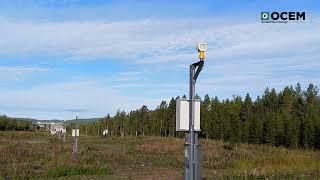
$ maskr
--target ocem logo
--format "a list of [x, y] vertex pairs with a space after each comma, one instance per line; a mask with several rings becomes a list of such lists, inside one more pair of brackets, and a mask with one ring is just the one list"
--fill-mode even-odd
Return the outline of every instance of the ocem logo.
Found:
[[264, 21], [279, 21], [277, 20], [286, 21], [294, 21], [305, 20], [306, 18], [305, 12], [261, 12], [261, 20]]

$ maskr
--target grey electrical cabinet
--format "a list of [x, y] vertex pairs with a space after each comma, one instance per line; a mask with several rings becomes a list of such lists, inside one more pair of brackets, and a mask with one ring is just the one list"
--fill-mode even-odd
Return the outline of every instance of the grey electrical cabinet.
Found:
[[[181, 99], [177, 99], [176, 104], [176, 131], [189, 131], [189, 101], [185, 99], [179, 98]], [[194, 106], [195, 106], [194, 121], [194, 127], [195, 131], [201, 131], [200, 128], [200, 99], [195, 99]]]

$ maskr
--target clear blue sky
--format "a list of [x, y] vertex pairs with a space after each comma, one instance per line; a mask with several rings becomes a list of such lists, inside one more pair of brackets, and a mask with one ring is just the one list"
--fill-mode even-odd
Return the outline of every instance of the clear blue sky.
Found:
[[[244, 96], [247, 91], [254, 98], [262, 93], [266, 87], [273, 87], [279, 90], [288, 85], [294, 85], [299, 81], [305, 88], [309, 83], [320, 84], [320, 5], [319, 1], [261, 1], [257, 0], [239, 1], [191, 1], [141, 0], [137, 1], [71, 0], [1, 0], [0, 5], [0, 113], [17, 117], [27, 117], [43, 119], [73, 119], [77, 111], [82, 118], [106, 116], [109, 112], [112, 116], [118, 109], [127, 111], [138, 108], [145, 103], [152, 110], [162, 101], [181, 95], [188, 94], [188, 65], [197, 60], [196, 44], [201, 41], [206, 41], [209, 47], [205, 67], [198, 80], [197, 89], [198, 94], [203, 95], [217, 96], [221, 99], [230, 98], [234, 95]], [[305, 11], [307, 20], [303, 22], [297, 22], [285, 24], [265, 24], [260, 22], [260, 11]]]

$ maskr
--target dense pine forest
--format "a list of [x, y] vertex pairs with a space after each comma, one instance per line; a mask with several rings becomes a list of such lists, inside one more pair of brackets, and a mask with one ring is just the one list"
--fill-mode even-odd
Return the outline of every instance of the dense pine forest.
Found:
[[[248, 93], [244, 98], [239, 96], [235, 96], [231, 99], [220, 100], [216, 97], [211, 98], [207, 94], [201, 102], [201, 130], [200, 137], [226, 141], [235, 143], [271, 144], [271, 145], [295, 148], [320, 149], [320, 98], [318, 88], [311, 83], [306, 90], [302, 90], [299, 82], [295, 87], [291, 86], [285, 87], [282, 91], [278, 92], [274, 89], [267, 88], [262, 95], [257, 97], [253, 100]], [[96, 122], [81, 124], [80, 131], [85, 134], [92, 135], [100, 135], [103, 129], [109, 129], [110, 135], [123, 136], [150, 135], [155, 136], [167, 136], [184, 137], [184, 134], [175, 132], [175, 114], [176, 98], [171, 98], [170, 102], [162, 101], [158, 107], [154, 110], [149, 110], [147, 106], [143, 106], [139, 109], [127, 113], [119, 110], [114, 117], [108, 116]]]

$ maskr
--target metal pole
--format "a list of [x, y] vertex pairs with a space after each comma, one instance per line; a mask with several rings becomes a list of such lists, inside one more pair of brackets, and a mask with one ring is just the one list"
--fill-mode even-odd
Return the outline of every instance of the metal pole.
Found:
[[72, 155], [72, 159], [75, 160], [77, 159], [78, 149], [78, 138], [79, 137], [75, 136], [73, 138], [73, 144], [72, 148], [73, 146]]
[[[77, 159], [78, 149], [78, 136], [77, 131], [79, 127], [78, 122], [76, 125], [75, 141], [75, 155]], [[76, 120], [78, 120], [78, 115], [77, 113]]]
[[64, 128], [65, 130], [63, 140], [65, 142], [66, 135], [67, 131], [66, 130], [66, 125], [64, 120]]
[[194, 180], [195, 178], [195, 172], [194, 153], [195, 136], [194, 125], [194, 105], [195, 87], [195, 82], [194, 78], [195, 72], [195, 67], [194, 65], [190, 65], [190, 82], [189, 107], [189, 137], [190, 141], [189, 145], [190, 147], [189, 166], [189, 170], [190, 174], [189, 176], [191, 180]]
[[73, 147], [72, 152], [72, 159], [75, 160], [76, 158], [76, 137], [73, 137], [73, 141], [71, 142], [73, 142], [73, 146], [71, 147]]
[[77, 157], [78, 149], [78, 136], [76, 136], [75, 139], [75, 153]]
[[[208, 49], [206, 43], [199, 43], [197, 48], [200, 54], [199, 57], [200, 61], [197, 62], [190, 65], [190, 76], [189, 89], [190, 87], [189, 96], [189, 132], [187, 136], [187, 141], [190, 141], [185, 144], [189, 144], [189, 146], [184, 146], [186, 147], [185, 151], [187, 152], [185, 155], [185, 164], [184, 175], [185, 179], [190, 180], [201, 179], [202, 169], [201, 164], [201, 148], [199, 144], [198, 143], [198, 135], [195, 131], [194, 127], [195, 119], [195, 84], [198, 77], [204, 65], [204, 60], [205, 56], [204, 52]], [[195, 158], [195, 154], [196, 152], [196, 156]]]
[[[77, 159], [78, 149], [78, 143], [77, 130], [78, 126], [77, 121], [76, 123], [76, 129], [74, 129], [75, 133], [74, 131], [73, 144], [73, 153], [72, 151], [73, 160], [76, 160]], [[78, 115], [76, 115], [76, 121], [78, 120]]]

